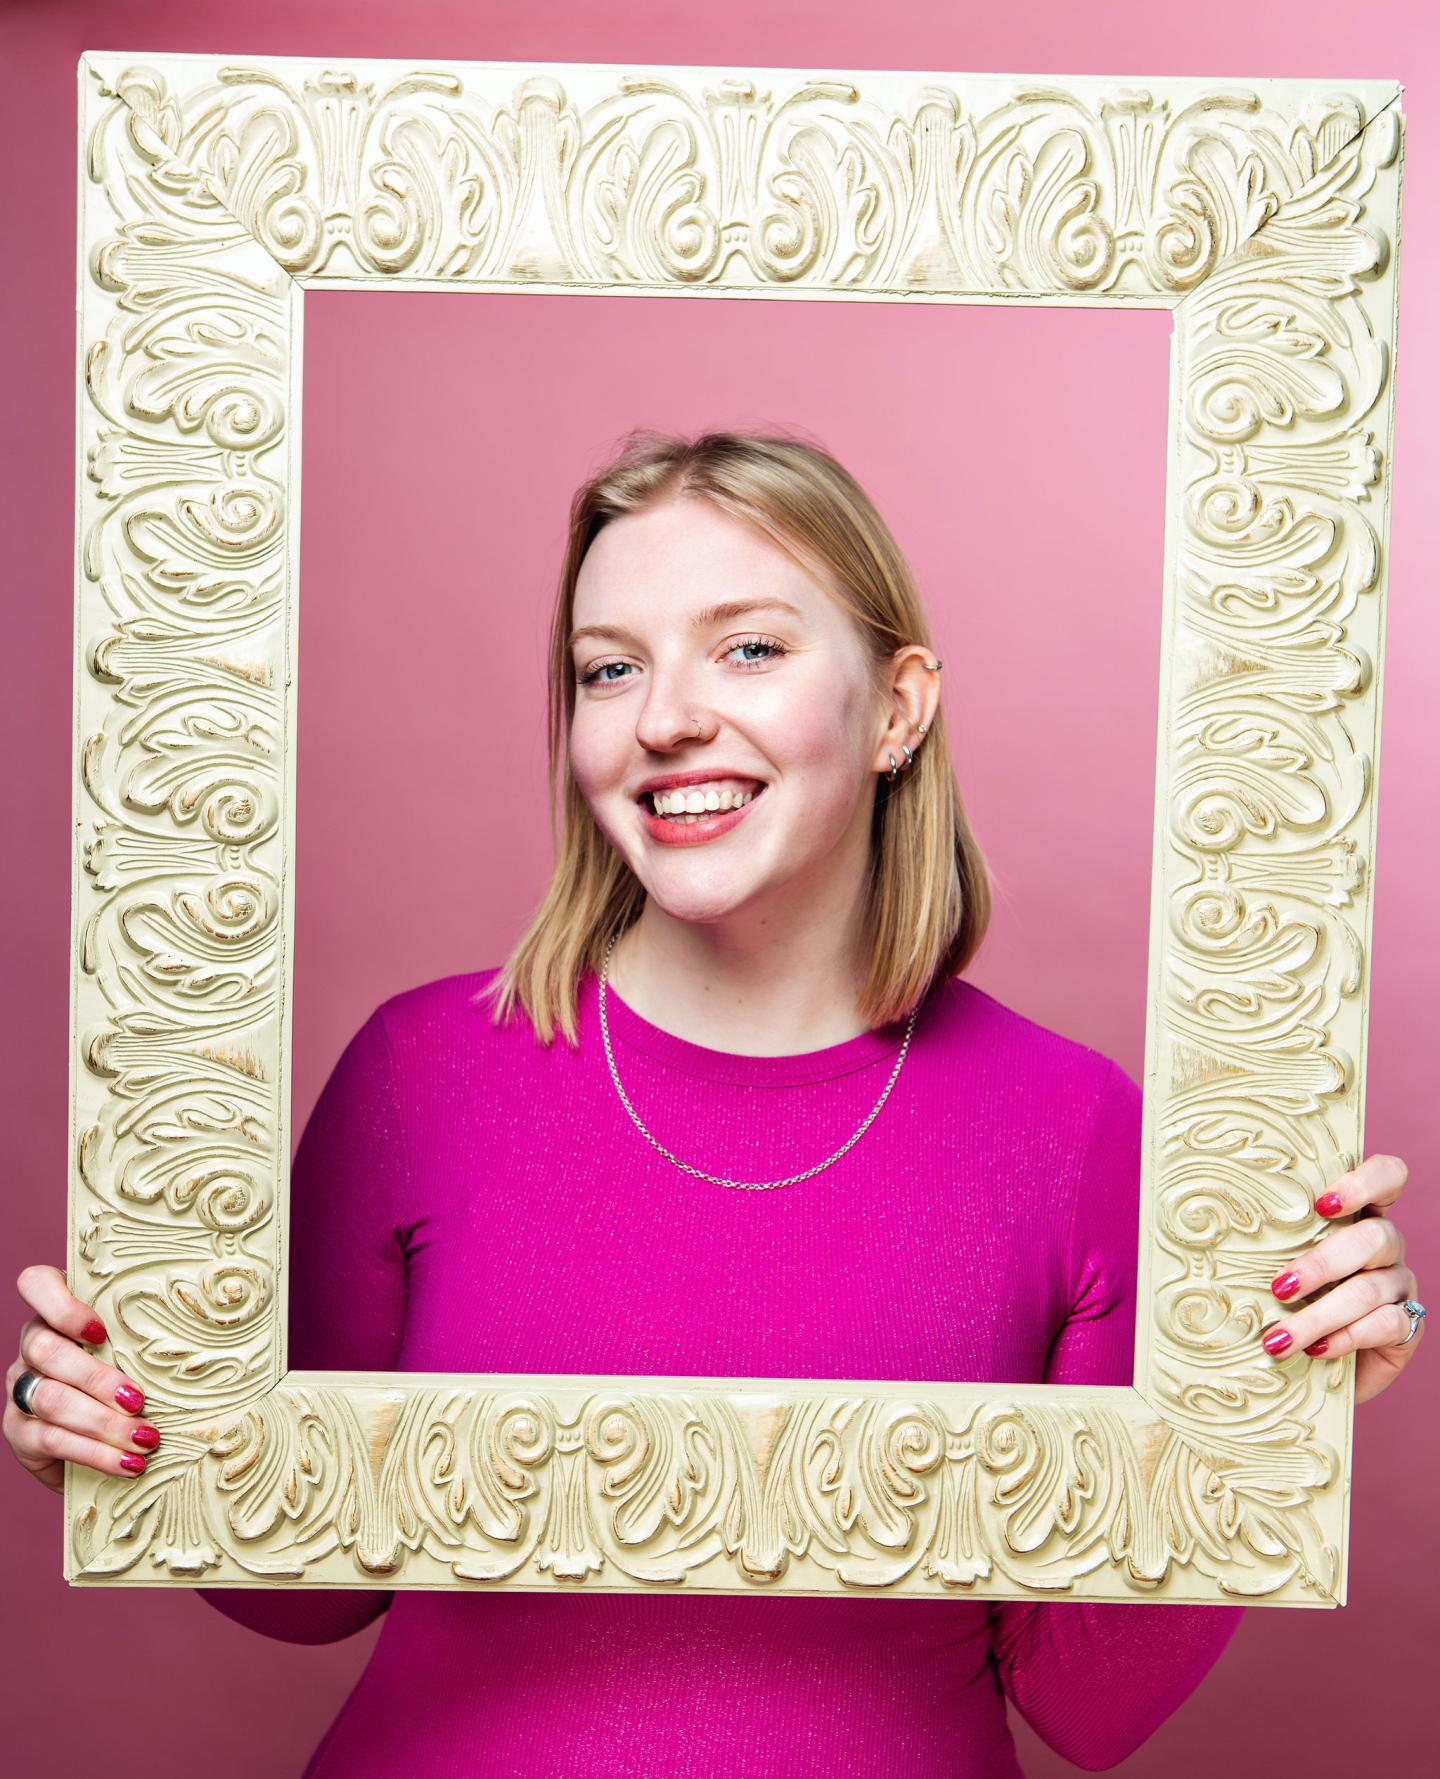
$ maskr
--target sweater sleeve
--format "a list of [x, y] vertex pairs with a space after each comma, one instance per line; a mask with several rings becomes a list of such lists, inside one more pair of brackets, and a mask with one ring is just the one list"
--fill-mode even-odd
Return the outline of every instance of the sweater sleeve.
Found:
[[[1129, 1757], [1190, 1696], [1227, 1646], [1246, 1610], [1239, 1605], [999, 1602], [992, 1610], [992, 1645], [1005, 1694], [1048, 1746], [1083, 1770], [1102, 1771]], [[1044, 1381], [1071, 1385], [1130, 1384], [1133, 1377], [1143, 1090], [1113, 1062], [1103, 1081], [1092, 1130], [1078, 1174], [1068, 1249], [1070, 1311], [1051, 1348]]]
[[[290, 1240], [285, 1264], [289, 1277], [288, 1367], [292, 1370], [398, 1370], [405, 1313], [406, 1233], [395, 1210], [409, 1176], [405, 1138], [383, 1014], [378, 1008], [348, 1043], [326, 1083], [301, 1136], [291, 1171]], [[224, 1615], [266, 1636], [294, 1643], [331, 1643], [354, 1634], [389, 1608], [393, 1589], [199, 1588], [200, 1596]]]

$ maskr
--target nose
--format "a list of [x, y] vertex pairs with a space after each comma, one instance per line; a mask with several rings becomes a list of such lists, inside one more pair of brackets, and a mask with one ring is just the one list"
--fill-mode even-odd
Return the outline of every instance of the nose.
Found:
[[644, 750], [657, 753], [667, 753], [702, 738], [704, 731], [704, 719], [689, 675], [678, 671], [668, 673], [657, 665], [652, 670], [649, 689], [636, 721], [636, 740]]

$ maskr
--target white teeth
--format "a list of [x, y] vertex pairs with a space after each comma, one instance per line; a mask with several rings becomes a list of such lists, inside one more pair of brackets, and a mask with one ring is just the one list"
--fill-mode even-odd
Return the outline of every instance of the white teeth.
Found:
[[758, 792], [748, 787], [742, 788], [734, 782], [719, 781], [714, 783], [656, 791], [651, 794], [655, 814], [682, 820], [702, 819], [705, 815], [741, 807], [751, 801]]

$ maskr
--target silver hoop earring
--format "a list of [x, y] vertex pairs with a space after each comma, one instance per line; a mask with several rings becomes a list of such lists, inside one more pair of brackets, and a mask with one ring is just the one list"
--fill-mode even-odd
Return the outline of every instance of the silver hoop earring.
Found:
[[890, 782], [897, 780], [901, 771], [909, 768], [913, 763], [915, 756], [913, 752], [907, 745], [902, 743], [902, 750], [906, 756], [904, 768], [898, 767], [893, 752], [887, 751], [890, 768], [887, 777]]

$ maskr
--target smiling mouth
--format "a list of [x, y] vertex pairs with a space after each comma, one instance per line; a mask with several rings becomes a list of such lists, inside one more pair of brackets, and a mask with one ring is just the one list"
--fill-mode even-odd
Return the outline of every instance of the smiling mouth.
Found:
[[766, 788], [763, 780], [727, 781], [721, 786], [679, 786], [643, 792], [638, 800], [645, 811], [653, 818], [678, 826], [698, 824], [744, 808], [759, 797]]

